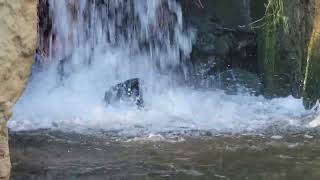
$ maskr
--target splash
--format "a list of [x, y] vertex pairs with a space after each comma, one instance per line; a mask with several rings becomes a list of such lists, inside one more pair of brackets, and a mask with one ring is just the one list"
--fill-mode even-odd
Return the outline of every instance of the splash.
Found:
[[[214, 91], [196, 90], [187, 86], [188, 74], [188, 57], [192, 49], [193, 32], [184, 27], [181, 7], [177, 2], [170, 0], [155, 1], [143, 0], [139, 1], [133, 0], [98, 0], [60, 1], [50, 0], [50, 13], [53, 19], [52, 32], [49, 38], [49, 56], [41, 58], [34, 66], [32, 77], [24, 94], [14, 109], [14, 115], [8, 126], [13, 130], [31, 130], [45, 128], [85, 131], [89, 129], [111, 131], [115, 130], [135, 134], [174, 131], [203, 130], [215, 132], [230, 132], [235, 133], [252, 132], [266, 128], [272, 124], [280, 122], [285, 125], [296, 126], [303, 126], [301, 118], [310, 112], [303, 109], [301, 101], [292, 97], [269, 100], [262, 97], [243, 94], [235, 95], [227, 95], [222, 91], [218, 90]], [[103, 97], [106, 90], [115, 84], [131, 78], [140, 78], [143, 83], [145, 109], [141, 110], [126, 104], [121, 104], [117, 106], [107, 106], [103, 101]]]

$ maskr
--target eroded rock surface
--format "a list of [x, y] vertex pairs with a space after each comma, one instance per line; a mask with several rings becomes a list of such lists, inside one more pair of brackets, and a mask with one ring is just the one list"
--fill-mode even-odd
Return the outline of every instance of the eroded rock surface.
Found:
[[0, 32], [1, 36], [0, 41], [0, 113], [0, 179], [9, 179], [10, 171], [10, 162], [8, 146], [8, 136], [6, 124], [11, 115], [11, 108], [20, 96], [24, 89], [28, 78], [30, 74], [32, 65], [34, 52], [36, 47], [37, 21], [37, 0], [0, 0]]

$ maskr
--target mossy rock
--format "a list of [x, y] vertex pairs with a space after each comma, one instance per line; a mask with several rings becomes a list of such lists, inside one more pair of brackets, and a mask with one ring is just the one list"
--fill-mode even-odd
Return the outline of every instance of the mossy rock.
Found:
[[264, 93], [266, 96], [271, 97], [285, 96], [292, 95], [296, 97], [302, 97], [302, 91], [305, 67], [306, 67], [307, 48], [310, 37], [310, 19], [311, 15], [308, 9], [310, 5], [306, 2], [300, 3], [300, 0], [268, 0], [269, 5], [265, 16], [263, 20], [253, 26], [256, 30], [258, 35], [258, 55], [259, 73], [263, 78], [263, 82], [265, 86]]
[[[320, 98], [320, 45], [320, 15], [315, 18], [312, 36], [309, 46], [308, 57], [308, 61], [304, 86], [304, 95], [303, 93], [304, 100], [304, 104], [306, 108], [312, 108]], [[320, 2], [319, 5], [320, 7]]]

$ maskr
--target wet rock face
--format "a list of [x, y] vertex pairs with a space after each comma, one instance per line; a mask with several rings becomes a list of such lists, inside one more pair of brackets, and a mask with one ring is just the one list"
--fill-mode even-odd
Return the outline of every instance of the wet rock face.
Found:
[[131, 79], [126, 81], [122, 83], [120, 83], [110, 88], [105, 94], [105, 95], [104, 99], [107, 104], [108, 105], [118, 103], [121, 101], [127, 102], [128, 103], [138, 105], [136, 106], [140, 108], [143, 107], [143, 100], [142, 91], [140, 85], [140, 80], [137, 78], [133, 79]]
[[304, 103], [307, 108], [312, 108], [320, 98], [320, 51], [319, 53], [320, 45], [320, 1], [311, 1], [311, 0], [308, 2], [313, 4], [315, 8], [313, 8], [313, 18], [311, 39], [308, 46], [308, 51], [307, 64], [305, 76], [304, 87], [304, 91], [303, 95], [304, 99]]
[[195, 29], [196, 33], [196, 37], [193, 46], [193, 50], [191, 56], [191, 60], [193, 67], [193, 76], [196, 86], [203, 87], [204, 83], [206, 88], [208, 85], [207, 81], [214, 79], [216, 80], [218, 75], [222, 72], [235, 68], [241, 69], [245, 72], [257, 73], [257, 53], [256, 34], [248, 28], [248, 24], [259, 16], [255, 14], [253, 19], [251, 16], [251, 11], [252, 3], [248, 0], [228, 0], [224, 1], [216, 0], [202, 0], [200, 1], [180, 0], [184, 11], [184, 17], [187, 24]]
[[213, 56], [216, 59], [223, 60], [226, 66], [219, 70], [224, 70], [228, 68], [241, 68], [253, 72], [257, 72], [257, 50], [256, 37], [255, 33], [245, 30], [237, 29], [239, 28], [232, 29], [220, 28], [219, 33], [215, 32], [200, 32], [197, 34], [197, 38], [194, 44], [192, 55], [192, 59], [193, 63], [207, 63], [208, 59], [212, 59]]
[[240, 25], [246, 25], [251, 22], [252, 18], [251, 17], [251, 0], [223, 0], [225, 1], [217, 0], [178, 0], [182, 5], [184, 12], [184, 17], [192, 24], [196, 26], [201, 30], [206, 30], [211, 28], [213, 26], [208, 26], [208, 24], [218, 24], [224, 27], [231, 28]]
[[[298, 98], [302, 98], [307, 63], [308, 53], [308, 48], [313, 29], [313, 20], [316, 0], [269, 0], [268, 3], [269, 3], [264, 20], [258, 25], [258, 45], [258, 54], [259, 70], [263, 77], [263, 81], [265, 86], [264, 95], [271, 97], [275, 97], [292, 95]], [[277, 17], [272, 15], [277, 14]]]
[[0, 41], [0, 113], [0, 179], [8, 179], [10, 172], [10, 161], [8, 147], [8, 137], [6, 124], [11, 115], [11, 108], [20, 96], [25, 87], [28, 78], [31, 72], [31, 68], [33, 61], [33, 57], [36, 46], [37, 22], [37, 0], [29, 0], [11, 1], [0, 0], [0, 32], [1, 36]]
[[39, 19], [38, 26], [39, 24], [38, 35], [38, 47], [37, 52], [39, 55], [46, 56], [49, 54], [50, 34], [52, 33], [52, 18], [50, 17], [49, 8], [49, 0], [39, 0], [38, 7], [38, 13]]
[[[320, 97], [319, 89], [320, 85], [319, 44], [319, 1], [315, 0], [263, 0], [259, 1], [253, 0], [228, 0], [224, 1], [214, 0], [197, 0], [193, 1], [187, 0], [179, 0], [182, 4], [184, 12], [184, 16], [188, 24], [194, 27], [197, 33], [197, 37], [194, 43], [193, 51], [191, 57], [194, 69], [194, 81], [207, 86], [212, 79], [217, 80], [217, 76], [236, 68], [258, 75], [262, 79], [263, 87], [263, 95], [271, 98], [292, 95], [298, 98], [304, 97], [305, 106], [309, 108], [313, 106]], [[250, 26], [251, 31], [245, 28]], [[269, 3], [267, 10], [265, 4]]]

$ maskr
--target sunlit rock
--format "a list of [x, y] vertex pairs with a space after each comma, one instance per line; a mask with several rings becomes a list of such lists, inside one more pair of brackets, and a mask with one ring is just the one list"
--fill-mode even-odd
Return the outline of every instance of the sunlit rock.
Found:
[[314, 20], [312, 25], [312, 29], [313, 29], [310, 42], [308, 48], [308, 52], [306, 69], [304, 85], [304, 91], [303, 95], [304, 99], [304, 103], [307, 108], [312, 108], [320, 98], [320, 51], [319, 53], [320, 45], [320, 2], [318, 1], [314, 1], [315, 5], [313, 17]]
[[37, 18], [37, 1], [33, 0], [8, 1], [0, 0], [0, 32], [1, 36], [0, 41], [0, 179], [8, 179], [10, 172], [10, 161], [8, 147], [8, 137], [6, 124], [11, 116], [11, 109], [12, 107], [20, 96], [24, 89], [28, 78], [31, 72], [31, 68], [33, 60], [33, 57], [36, 46]]

